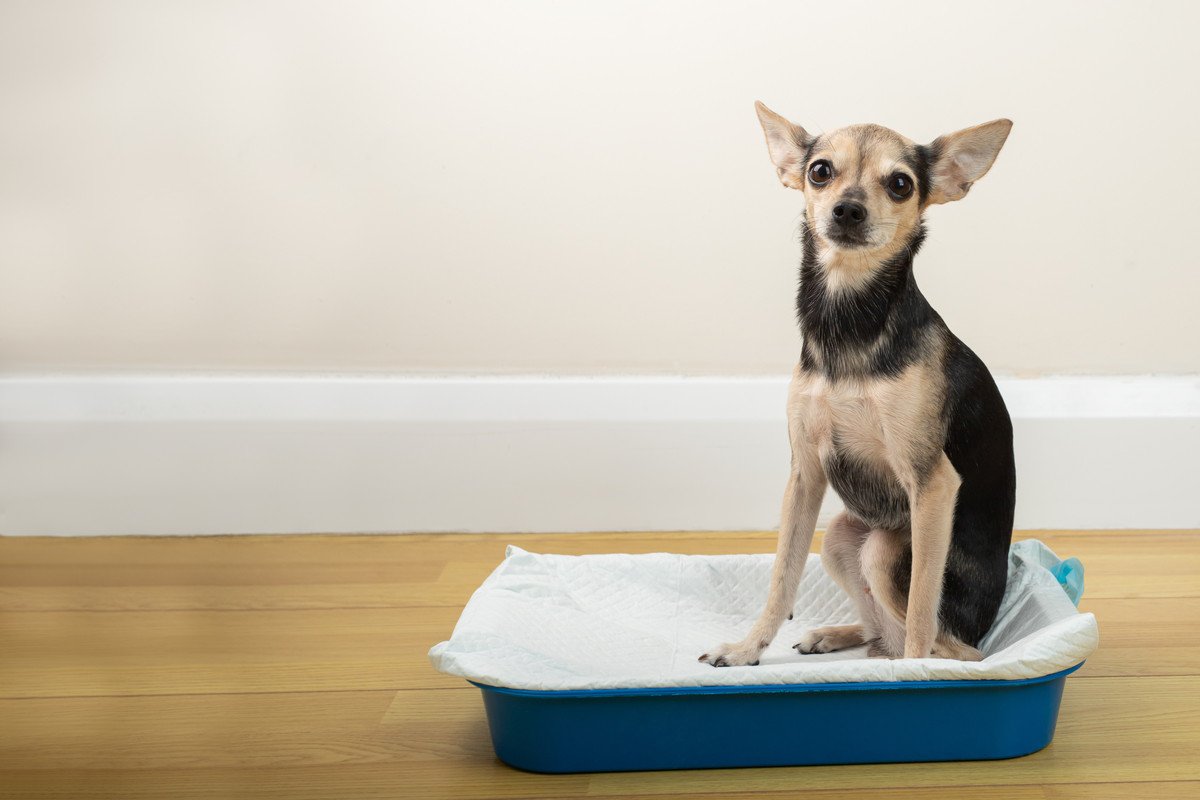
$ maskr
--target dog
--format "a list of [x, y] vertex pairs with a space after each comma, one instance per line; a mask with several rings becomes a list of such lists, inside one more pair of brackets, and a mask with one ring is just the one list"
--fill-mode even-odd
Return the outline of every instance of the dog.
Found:
[[803, 341], [786, 400], [791, 461], [767, 605], [743, 641], [718, 646], [698, 659], [716, 667], [755, 665], [792, 611], [825, 488], [831, 484], [846, 506], [828, 525], [822, 547], [822, 565], [855, 603], [860, 623], [811, 629], [794, 647], [802, 654], [825, 653], [868, 644], [868, 657], [980, 660], [978, 645], [994, 621], [1005, 589], [1015, 503], [1015, 474], [1011, 421], [996, 383], [980, 358], [955, 336], [917, 288], [912, 263], [925, 237], [924, 214], [928, 207], [960, 199], [990, 170], [1013, 125], [1006, 118], [947, 134], [924, 146], [880, 125], [855, 125], [815, 136], [757, 102], [770, 158], [783, 185], [803, 192], [805, 199], [797, 312]]

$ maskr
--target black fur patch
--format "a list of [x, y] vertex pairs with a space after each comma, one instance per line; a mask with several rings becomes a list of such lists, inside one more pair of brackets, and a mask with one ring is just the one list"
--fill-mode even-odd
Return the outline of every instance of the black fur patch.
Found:
[[925, 204], [931, 190], [931, 174], [932, 166], [937, 161], [939, 146], [935, 145], [918, 145], [903, 158], [903, 162], [913, 170], [917, 185], [920, 203]]
[[1016, 481], [1011, 420], [992, 376], [977, 355], [949, 331], [943, 362], [948, 385], [943, 412], [947, 425], [943, 450], [962, 479], [957, 498], [951, 546], [944, 583], [941, 616], [945, 626], [967, 644], [976, 645], [988, 631], [997, 612], [1006, 586], [1008, 555], [1014, 517]]
[[835, 434], [832, 453], [822, 464], [831, 486], [843, 500], [848, 510], [869, 527], [890, 530], [905, 530], [909, 524], [910, 510], [907, 494], [894, 476], [886, 474], [847, 453], [840, 445]]
[[819, 135], [814, 137], [808, 142], [806, 151], [801, 166], [801, 174], [806, 176], [812, 155], [822, 136]]
[[834, 293], [828, 289], [823, 268], [818, 264], [815, 235], [805, 222], [802, 228], [803, 252], [797, 301], [798, 319], [803, 335], [801, 364], [807, 369], [818, 370], [831, 379], [859, 376], [896, 376], [917, 357], [925, 344], [925, 335], [929, 327], [941, 321], [920, 292], [912, 277], [912, 262], [924, 239], [924, 228], [920, 226], [901, 252], [880, 266], [867, 284], [858, 290]]

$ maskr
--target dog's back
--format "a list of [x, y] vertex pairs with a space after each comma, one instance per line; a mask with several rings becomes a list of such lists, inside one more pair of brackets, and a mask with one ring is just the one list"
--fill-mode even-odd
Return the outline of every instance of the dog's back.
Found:
[[996, 616], [1006, 586], [1009, 549], [1014, 518], [1016, 482], [1012, 426], [1008, 411], [992, 376], [978, 356], [947, 329], [948, 342], [945, 365], [947, 379], [945, 452], [962, 479], [955, 508], [951, 548], [947, 562], [940, 613], [942, 624], [966, 643], [975, 645], [984, 637]]

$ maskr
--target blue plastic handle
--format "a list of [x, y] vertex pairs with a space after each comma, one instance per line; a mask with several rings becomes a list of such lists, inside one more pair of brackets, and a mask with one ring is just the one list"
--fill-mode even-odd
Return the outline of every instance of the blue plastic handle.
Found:
[[1077, 558], [1071, 557], [1060, 562], [1052, 571], [1054, 575], [1068, 596], [1077, 607], [1084, 591], [1084, 566]]

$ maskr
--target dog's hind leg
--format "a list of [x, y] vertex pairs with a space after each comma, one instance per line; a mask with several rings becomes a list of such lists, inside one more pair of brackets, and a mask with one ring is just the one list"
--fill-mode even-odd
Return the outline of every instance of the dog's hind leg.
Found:
[[911, 551], [907, 534], [879, 529], [871, 530], [864, 543], [860, 554], [862, 573], [868, 585], [876, 611], [877, 635], [868, 652], [869, 657], [899, 658], [903, 656], [905, 637], [905, 619], [907, 611], [908, 573], [911, 567]]
[[831, 520], [824, 535], [822, 550], [822, 564], [826, 571], [852, 600], [857, 610], [860, 623], [820, 627], [807, 631], [793, 647], [802, 654], [826, 653], [859, 646], [877, 637], [878, 633], [877, 609], [870, 595], [868, 585], [861, 571], [860, 551], [871, 530], [867, 525], [847, 512], [841, 512]]
[[[875, 530], [868, 535], [862, 550], [862, 570], [870, 588], [877, 612], [878, 635], [871, 643], [868, 657], [900, 658], [904, 656], [912, 554], [909, 538], [906, 534]], [[967, 644], [943, 627], [939, 627], [930, 657], [979, 662], [984, 657], [979, 650]]]

